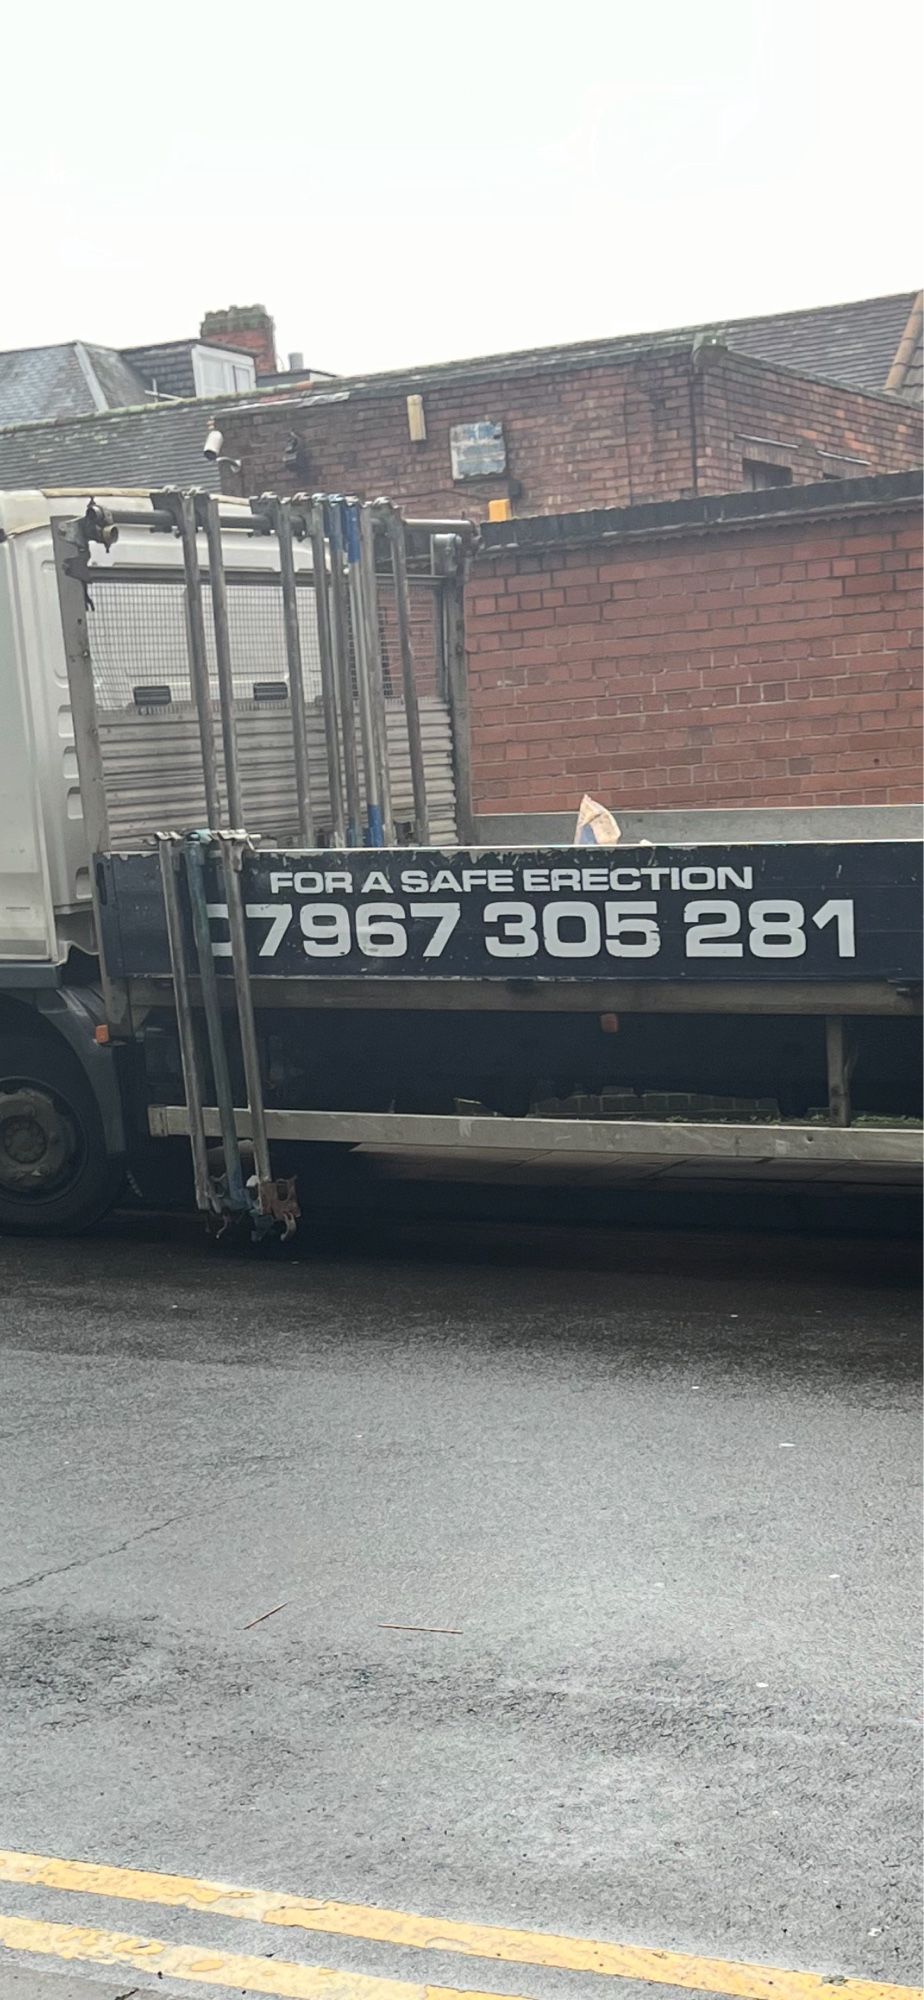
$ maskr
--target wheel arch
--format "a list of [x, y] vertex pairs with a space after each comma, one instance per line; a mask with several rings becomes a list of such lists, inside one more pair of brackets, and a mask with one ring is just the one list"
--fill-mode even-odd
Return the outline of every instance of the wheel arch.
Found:
[[0, 989], [0, 1054], [4, 1036], [30, 1036], [59, 1048], [64, 1045], [78, 1065], [92, 1093], [100, 1115], [107, 1154], [114, 1159], [123, 1159], [127, 1151], [126, 1128], [116, 1051], [107, 1040], [97, 1040], [97, 1029], [105, 1026], [105, 1012], [101, 993], [94, 987], [69, 988], [59, 987], [10, 992]]

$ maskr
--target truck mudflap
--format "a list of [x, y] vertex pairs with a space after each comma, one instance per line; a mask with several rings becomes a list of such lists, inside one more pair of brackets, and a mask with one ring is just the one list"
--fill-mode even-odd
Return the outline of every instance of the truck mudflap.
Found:
[[[917, 984], [921, 978], [921, 848], [912, 840], [697, 847], [634, 847], [590, 854], [585, 848], [497, 852], [421, 849], [285, 852], [238, 846], [244, 948], [249, 973], [262, 979], [443, 980], [572, 982], [631, 981], [763, 985], [787, 982]], [[110, 981], [171, 977], [173, 966], [159, 855], [148, 852], [99, 856], [96, 864], [103, 953]], [[230, 972], [234, 950], [221, 844], [204, 839], [199, 846], [205, 925], [198, 942], [208, 949], [217, 975]], [[177, 915], [187, 953], [198, 949], [188, 882], [179, 882]]]

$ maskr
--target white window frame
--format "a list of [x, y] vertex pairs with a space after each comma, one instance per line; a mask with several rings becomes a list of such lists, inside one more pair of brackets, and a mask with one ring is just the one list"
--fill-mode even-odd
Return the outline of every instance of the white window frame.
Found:
[[201, 397], [246, 393], [257, 385], [254, 360], [238, 352], [198, 342], [192, 349], [193, 374], [195, 394]]

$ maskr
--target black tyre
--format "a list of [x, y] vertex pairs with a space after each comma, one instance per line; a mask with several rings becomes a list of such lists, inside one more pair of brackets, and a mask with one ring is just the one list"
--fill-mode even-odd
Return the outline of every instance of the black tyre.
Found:
[[122, 1167], [107, 1154], [101, 1118], [90, 1087], [76, 1059], [66, 1047], [40, 1037], [0, 1037], [0, 1232], [29, 1235], [78, 1233], [100, 1217], [113, 1203], [123, 1180]]

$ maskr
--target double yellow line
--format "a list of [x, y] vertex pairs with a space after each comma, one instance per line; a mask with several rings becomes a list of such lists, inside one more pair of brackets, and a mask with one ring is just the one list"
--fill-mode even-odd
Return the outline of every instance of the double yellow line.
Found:
[[[527, 1930], [424, 1917], [406, 1912], [231, 1886], [224, 1883], [0, 1849], [0, 1881], [211, 1914], [261, 1924], [541, 1968], [594, 1974], [749, 2000], [924, 2000], [919, 1990], [905, 1986], [800, 1971]], [[522, 1997], [344, 1972], [294, 1962], [193, 1947], [93, 1928], [0, 1915], [0, 1945], [12, 1951], [50, 1955], [60, 1959], [130, 1967], [136, 1971], [207, 1985], [242, 1988], [291, 2000], [526, 2000]]]

